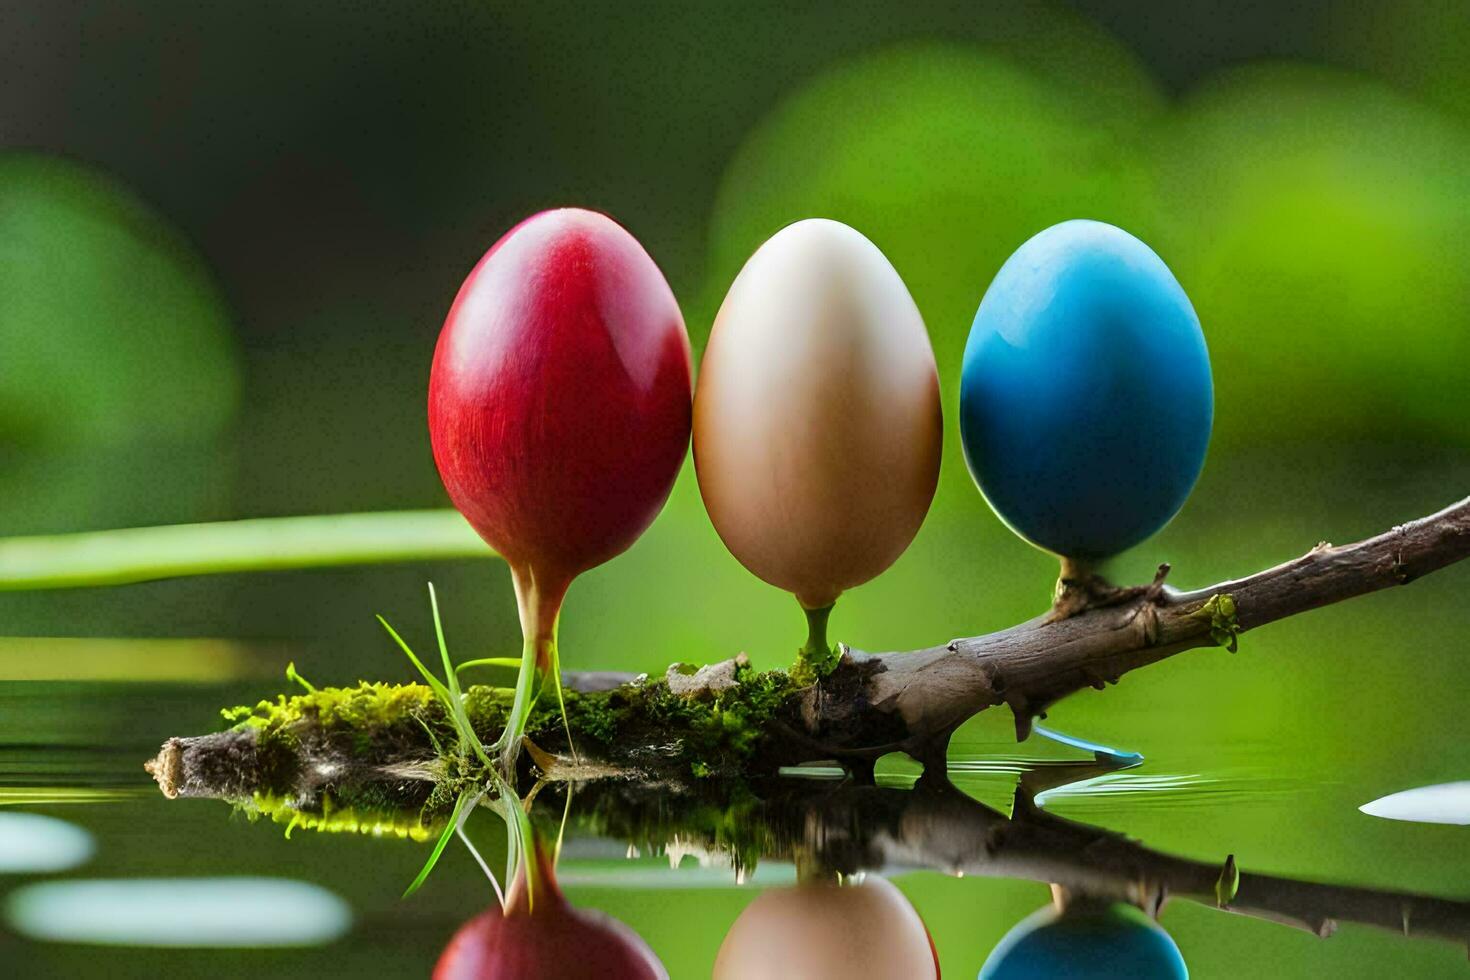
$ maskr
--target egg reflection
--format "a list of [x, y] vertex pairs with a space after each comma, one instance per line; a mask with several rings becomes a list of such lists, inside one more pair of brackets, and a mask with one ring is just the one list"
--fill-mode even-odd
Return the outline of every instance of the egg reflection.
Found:
[[434, 968], [432, 980], [668, 980], [669, 975], [649, 945], [627, 925], [598, 910], [573, 907], [560, 890], [552, 857], [539, 840], [534, 846], [534, 868], [523, 861], [501, 907], [490, 908], [463, 925], [449, 941]]
[[1045, 977], [1068, 977], [1080, 980], [1187, 980], [1188, 971], [1176, 943], [1165, 931], [1140, 910], [1120, 903], [1103, 904], [1081, 903], [1062, 910], [1050, 905], [1020, 921], [998, 944], [979, 973], [978, 980], [1034, 980]]
[[808, 884], [765, 891], [747, 906], [726, 936], [716, 959], [713, 980], [848, 980], [859, 977], [875, 980], [924, 980], [939, 977], [936, 956], [925, 926], [914, 908], [896, 887], [880, 877], [868, 876], [861, 885]]

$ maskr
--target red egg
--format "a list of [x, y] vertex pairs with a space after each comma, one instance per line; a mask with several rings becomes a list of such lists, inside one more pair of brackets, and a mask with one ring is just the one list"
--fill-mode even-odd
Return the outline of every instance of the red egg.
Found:
[[449, 496], [471, 525], [512, 566], [528, 635], [549, 634], [567, 587], [575, 576], [621, 553], [648, 527], [667, 497], [689, 445], [692, 406], [690, 346], [677, 301], [657, 265], [630, 234], [605, 214], [570, 208], [543, 212], [520, 222], [491, 248], [463, 283], [440, 334], [430, 376], [428, 414], [433, 455]]
[[508, 894], [505, 911], [493, 908], [466, 923], [449, 942], [434, 969], [433, 980], [667, 980], [668, 974], [650, 948], [628, 926], [597, 911], [576, 909], [566, 902], [555, 882], [553, 871], [543, 849], [536, 847], [539, 871], [531, 903], [524, 869]]

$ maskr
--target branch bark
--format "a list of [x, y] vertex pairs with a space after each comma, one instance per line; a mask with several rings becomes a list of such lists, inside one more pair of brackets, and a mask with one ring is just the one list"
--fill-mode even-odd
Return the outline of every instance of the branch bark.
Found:
[[1083, 688], [1115, 683], [1126, 673], [1197, 647], [1234, 643], [1237, 634], [1307, 611], [1411, 581], [1470, 557], [1470, 497], [1431, 515], [1393, 528], [1375, 537], [1337, 548], [1323, 542], [1303, 556], [1250, 576], [1183, 593], [1164, 586], [1165, 565], [1152, 585], [1116, 591], [1111, 598], [1064, 619], [1048, 614], [1005, 630], [906, 653], [873, 655], [850, 649], [833, 675], [804, 694], [801, 712], [803, 734], [833, 757], [873, 758], [896, 748], [927, 762], [942, 758], [950, 733], [971, 716], [992, 706], [1007, 705], [1015, 715], [1018, 739], [1026, 739], [1034, 719], [1060, 698]]

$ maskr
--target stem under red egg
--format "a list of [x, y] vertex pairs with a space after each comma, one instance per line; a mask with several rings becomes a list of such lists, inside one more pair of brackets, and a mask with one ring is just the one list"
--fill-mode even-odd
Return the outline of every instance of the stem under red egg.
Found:
[[557, 637], [560, 610], [568, 585], [564, 580], [538, 575], [528, 567], [514, 564], [511, 569], [523, 636], [522, 660], [507, 726], [501, 738], [501, 762], [508, 779], [512, 774], [527, 720], [543, 688], [548, 682], [555, 685], [560, 697], [560, 676]]

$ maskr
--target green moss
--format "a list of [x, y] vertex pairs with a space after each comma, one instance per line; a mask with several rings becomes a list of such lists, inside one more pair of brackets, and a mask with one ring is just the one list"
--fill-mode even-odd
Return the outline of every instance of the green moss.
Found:
[[[256, 728], [258, 742], [264, 745], [279, 740], [290, 740], [308, 729], [326, 734], [349, 734], [363, 756], [370, 756], [388, 734], [428, 741], [439, 755], [460, 755], [457, 732], [431, 688], [421, 684], [392, 685], [376, 682], [361, 682], [355, 687], [318, 689], [223, 710], [222, 717], [235, 728]], [[465, 703], [474, 730], [485, 742], [492, 742], [498, 736], [507, 715], [507, 691], [497, 688], [477, 685], [466, 690]]]
[[840, 656], [835, 654], [830, 656], [823, 655], [819, 652], [814, 654], [804, 649], [798, 652], [797, 658], [789, 672], [789, 676], [794, 685], [801, 687], [810, 686], [817, 683], [830, 674], [840, 660]]
[[[625, 757], [639, 754], [628, 749], [666, 750], [662, 756], [688, 765], [693, 774], [700, 777], [737, 771], [758, 749], [768, 734], [767, 725], [798, 687], [787, 674], [780, 672], [758, 673], [746, 666], [738, 668], [734, 687], [687, 696], [673, 693], [662, 679], [591, 694], [566, 691], [567, 720], [577, 744]], [[564, 729], [557, 706], [549, 704], [534, 709], [526, 733], [538, 743], [556, 744]]]
[[[581, 694], [571, 691], [563, 691], [566, 710], [566, 723], [578, 737], [606, 746], [612, 745], [617, 737], [621, 713], [618, 707], [612, 705], [612, 697]], [[543, 706], [541, 711], [534, 713], [530, 730], [543, 733], [549, 728], [559, 728], [562, 723], [557, 706], [548, 703]]]
[[294, 695], [279, 695], [274, 701], [263, 700], [255, 705], [224, 709], [220, 714], [235, 726], [246, 726], [269, 730], [290, 726], [307, 718], [325, 728], [342, 728], [363, 731], [400, 723], [412, 717], [422, 717], [429, 712], [437, 709], [432, 692], [424, 685], [395, 685], [362, 682], [355, 688], [324, 688]]
[[1238, 645], [1238, 635], [1241, 631], [1238, 623], [1236, 605], [1232, 595], [1224, 592], [1211, 597], [1199, 608], [1189, 616], [1208, 625], [1211, 638], [1217, 645], [1226, 647], [1230, 653], [1236, 652]]
[[671, 741], [677, 746], [674, 755], [689, 765], [691, 773], [700, 777], [735, 771], [757, 752], [763, 739], [768, 737], [767, 725], [798, 686], [783, 672], [758, 673], [745, 666], [738, 668], [735, 685], [720, 691], [706, 691], [693, 695], [674, 694], [663, 680], [625, 687], [599, 696], [582, 695], [568, 701], [568, 715], [574, 731], [584, 733], [609, 747], [624, 739], [629, 744], [654, 744]]
[[[759, 673], [742, 664], [732, 687], [686, 696], [673, 693], [663, 681], [644, 682], [597, 693], [565, 692], [566, 722], [579, 749], [619, 761], [642, 757], [685, 765], [698, 777], [735, 773], [759, 751], [771, 721], [800, 686], [785, 672]], [[295, 755], [304, 738], [326, 739], [368, 762], [416, 745], [438, 757], [446, 793], [452, 799], [466, 781], [483, 779], [482, 766], [461, 743], [454, 725], [431, 688], [421, 684], [397, 685], [363, 682], [351, 688], [322, 688], [226, 710], [221, 714], [233, 727], [255, 729], [257, 746], [277, 756]], [[509, 690], [478, 685], [465, 690], [465, 708], [472, 727], [485, 745], [495, 742], [509, 715]], [[558, 703], [544, 697], [532, 710], [526, 729], [528, 737], [547, 748], [560, 751], [565, 745], [565, 730]]]

